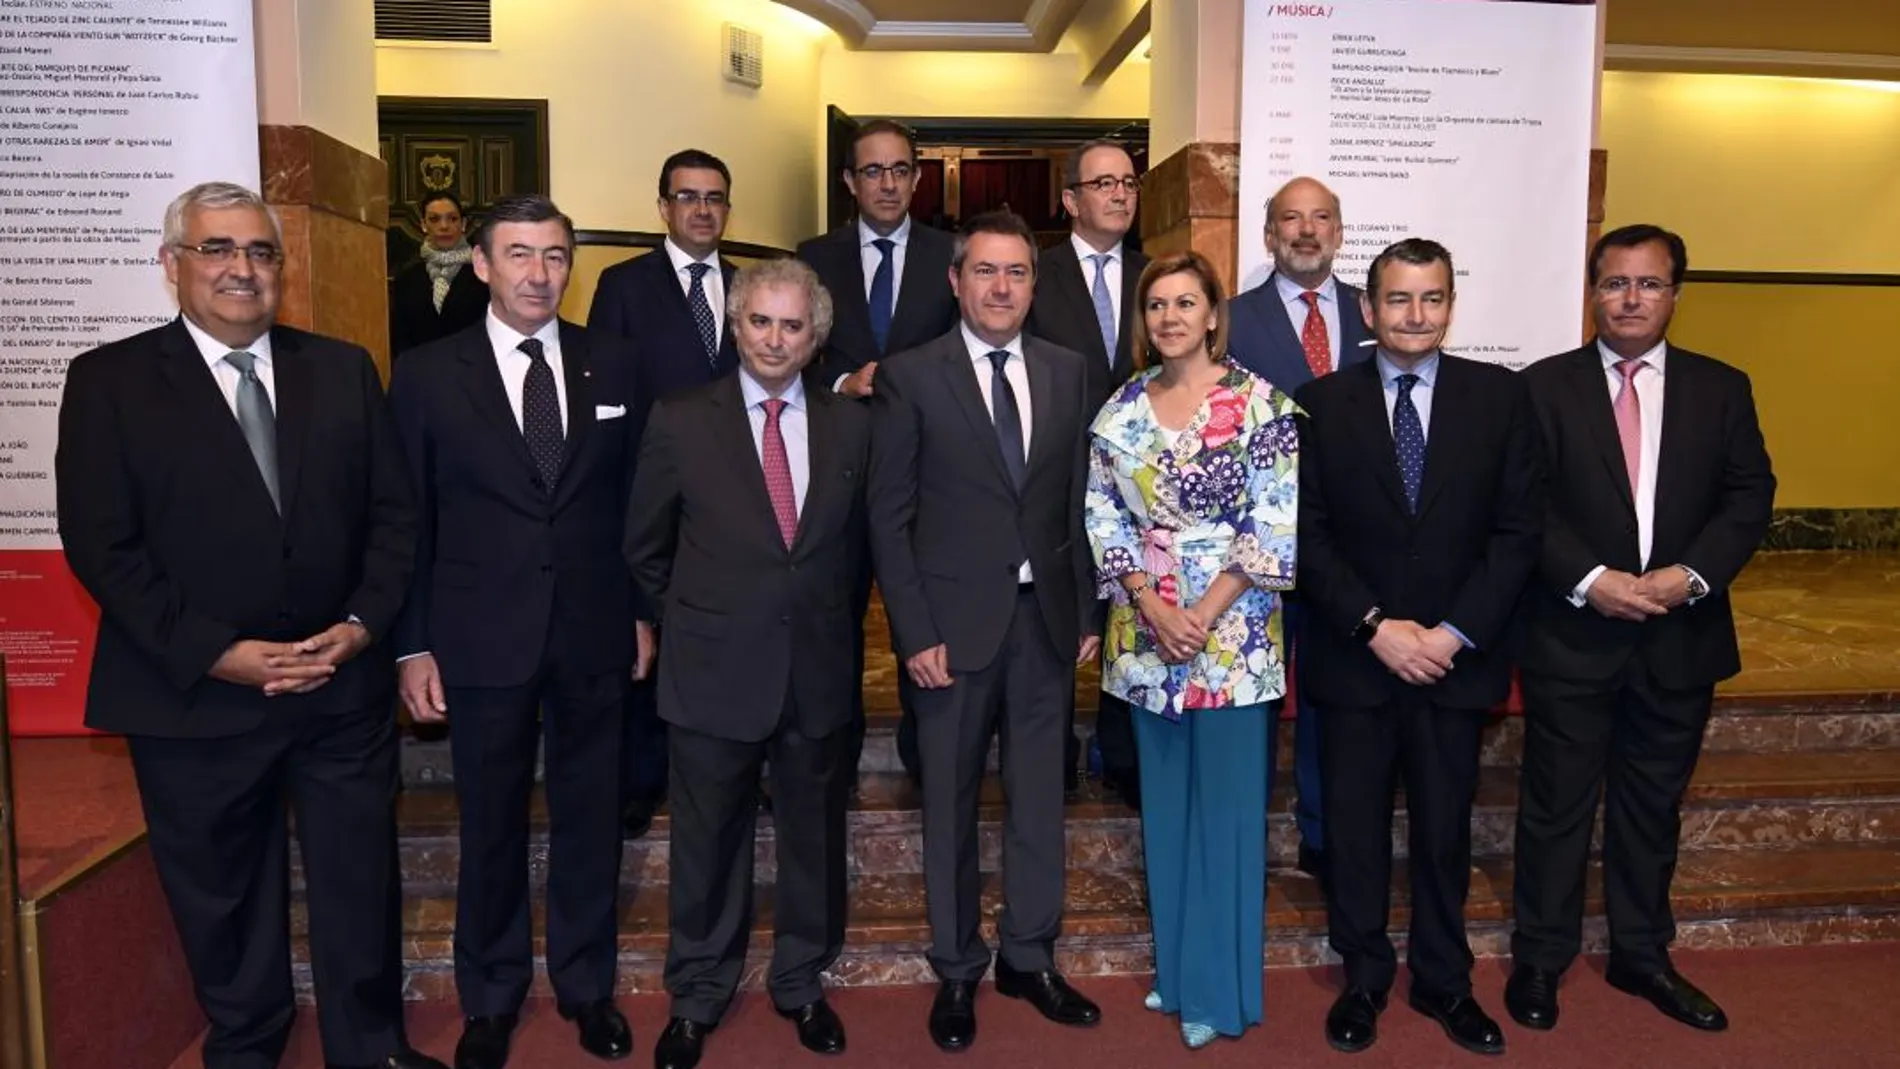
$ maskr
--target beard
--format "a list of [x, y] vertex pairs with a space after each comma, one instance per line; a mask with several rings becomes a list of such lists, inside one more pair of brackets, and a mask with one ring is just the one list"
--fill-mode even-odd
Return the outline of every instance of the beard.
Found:
[[1309, 252], [1289, 246], [1277, 246], [1274, 250], [1274, 258], [1276, 265], [1286, 270], [1302, 274], [1317, 274], [1330, 270], [1332, 255], [1323, 249], [1316, 249]]

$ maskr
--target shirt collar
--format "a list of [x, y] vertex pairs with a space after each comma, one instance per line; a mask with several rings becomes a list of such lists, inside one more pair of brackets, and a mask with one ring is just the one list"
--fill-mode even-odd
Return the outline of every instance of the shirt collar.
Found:
[[[1435, 388], [1435, 378], [1441, 362], [1440, 353], [1435, 352], [1408, 372], [1417, 375], [1420, 380], [1419, 384], [1428, 389]], [[1398, 377], [1406, 373], [1390, 360], [1381, 349], [1375, 357], [1382, 384], [1385, 388], [1391, 388]]]
[[[530, 336], [521, 334], [500, 320], [491, 306], [486, 315], [486, 330], [492, 346], [498, 357], [505, 355], [518, 349], [520, 343]], [[531, 336], [543, 342], [544, 351], [551, 356], [559, 353], [559, 318], [550, 320]]]
[[[1071, 242], [1079, 261], [1084, 264], [1092, 263], [1091, 257], [1104, 254], [1104, 250], [1097, 250], [1079, 235], [1072, 231], [1070, 236]], [[1119, 241], [1110, 249], [1105, 252], [1111, 262], [1119, 264], [1123, 259], [1123, 243]]]
[[234, 351], [247, 351], [254, 356], [256, 364], [268, 368], [272, 362], [272, 351], [269, 330], [241, 350], [237, 350], [215, 339], [193, 322], [190, 317], [181, 312], [180, 318], [202, 357], [209, 366], [215, 367], [229, 353]]
[[692, 263], [703, 263], [709, 265], [717, 272], [719, 268], [718, 253], [716, 249], [703, 259], [695, 259], [668, 236], [663, 242], [663, 247], [676, 274], [684, 274]]
[[[1658, 373], [1663, 373], [1667, 347], [1666, 340], [1661, 342], [1637, 358], [1646, 363]], [[1596, 345], [1605, 370], [1613, 370], [1617, 363], [1624, 359], [1606, 346], [1599, 337]]]
[[[755, 380], [742, 364], [738, 375], [743, 402], [748, 410], [761, 406], [772, 397], [769, 391]], [[802, 411], [806, 408], [806, 397], [803, 379], [799, 375], [777, 396], [791, 409]]]
[[967, 323], [960, 321], [959, 329], [973, 362], [978, 361], [987, 362], [989, 353], [1000, 350], [1009, 352], [1013, 357], [1020, 358], [1024, 357], [1022, 336], [1020, 332], [1006, 344], [1000, 347], [989, 345], [972, 332]]
[[889, 235], [880, 235], [868, 225], [860, 215], [856, 222], [860, 246], [862, 248], [871, 246], [873, 242], [884, 236], [898, 247], [906, 247], [911, 230], [913, 220], [907, 215], [898, 227]]
[[[1276, 270], [1273, 274], [1274, 284], [1284, 303], [1289, 305], [1302, 301], [1302, 296], [1307, 290], [1302, 286]], [[1333, 276], [1329, 274], [1327, 278], [1315, 291], [1319, 296], [1321, 303], [1330, 305], [1336, 303], [1337, 295]]]

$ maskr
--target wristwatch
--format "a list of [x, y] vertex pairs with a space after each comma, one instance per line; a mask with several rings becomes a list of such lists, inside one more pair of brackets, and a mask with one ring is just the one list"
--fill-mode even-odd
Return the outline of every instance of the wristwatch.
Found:
[[1687, 578], [1687, 586], [1688, 600], [1692, 601], [1700, 599], [1709, 593], [1709, 586], [1693, 570], [1683, 565], [1677, 565], [1684, 571]]
[[1375, 605], [1365, 615], [1352, 632], [1352, 637], [1357, 641], [1369, 643], [1376, 635], [1380, 624], [1384, 621], [1385, 615], [1381, 607]]

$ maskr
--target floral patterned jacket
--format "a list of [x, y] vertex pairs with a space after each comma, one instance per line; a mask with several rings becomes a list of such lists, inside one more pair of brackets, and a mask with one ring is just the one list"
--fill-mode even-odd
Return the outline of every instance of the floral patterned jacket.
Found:
[[[1298, 503], [1296, 406], [1288, 395], [1229, 359], [1226, 373], [1170, 448], [1145, 391], [1159, 368], [1139, 373], [1112, 397], [1093, 422], [1085, 524], [1096, 564], [1101, 596], [1111, 601], [1104, 643], [1103, 689], [1140, 707], [1178, 721], [1187, 710], [1254, 705], [1285, 696], [1282, 592], [1294, 586]], [[1222, 571], [1242, 573], [1253, 583], [1216, 622], [1203, 652], [1182, 665], [1163, 661], [1155, 633], [1129, 601], [1119, 579], [1138, 570], [1151, 576], [1152, 593], [1175, 605], [1192, 606]]]

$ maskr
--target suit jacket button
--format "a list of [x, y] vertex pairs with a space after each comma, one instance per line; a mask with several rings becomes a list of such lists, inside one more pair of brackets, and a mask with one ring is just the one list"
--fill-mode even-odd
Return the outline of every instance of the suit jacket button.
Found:
[[543, 564], [540, 568], [541, 573], [546, 574], [552, 573], [553, 569], [551, 565], [547, 565]]
[[782, 615], [779, 622], [783, 625], [789, 625], [791, 622], [791, 617], [788, 615]]

